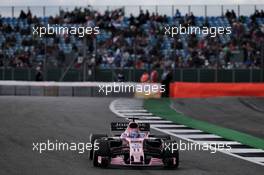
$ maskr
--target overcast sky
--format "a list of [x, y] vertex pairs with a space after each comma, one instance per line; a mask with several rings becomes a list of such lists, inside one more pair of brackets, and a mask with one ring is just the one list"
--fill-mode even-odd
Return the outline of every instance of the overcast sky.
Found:
[[29, 6], [48, 5], [46, 6], [53, 5], [67, 5], [74, 6], [76, 5], [81, 6], [89, 4], [92, 5], [160, 5], [183, 4], [264, 4], [264, 0], [212, 0], [183, 0], [185, 1], [179, 0], [41, 0], [43, 1], [37, 0], [0, 0], [1, 1], [0, 6]]

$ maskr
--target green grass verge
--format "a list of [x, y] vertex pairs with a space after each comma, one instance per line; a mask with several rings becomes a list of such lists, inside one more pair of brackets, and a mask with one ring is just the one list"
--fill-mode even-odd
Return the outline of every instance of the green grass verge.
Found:
[[230, 129], [222, 127], [203, 121], [191, 118], [186, 116], [179, 113], [178, 113], [170, 107], [171, 103], [170, 99], [148, 99], [144, 101], [144, 107], [150, 112], [165, 119], [181, 124], [210, 133], [215, 134], [227, 139], [237, 141], [246, 145], [261, 149], [264, 149], [264, 140], [245, 133]]

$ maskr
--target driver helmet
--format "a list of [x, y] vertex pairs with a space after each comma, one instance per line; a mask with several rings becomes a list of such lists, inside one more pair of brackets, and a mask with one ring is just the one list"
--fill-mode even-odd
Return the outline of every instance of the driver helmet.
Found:
[[129, 126], [129, 137], [134, 138], [138, 138], [140, 136], [140, 132], [138, 124], [133, 122], [134, 123], [130, 123]]

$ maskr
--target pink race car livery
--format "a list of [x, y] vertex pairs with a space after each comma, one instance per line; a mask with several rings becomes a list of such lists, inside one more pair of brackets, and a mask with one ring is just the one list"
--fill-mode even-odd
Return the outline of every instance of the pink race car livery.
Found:
[[168, 168], [177, 168], [179, 164], [179, 152], [177, 148], [177, 143], [171, 139], [169, 135], [150, 135], [150, 125], [147, 123], [139, 123], [135, 122], [135, 117], [129, 122], [115, 122], [111, 123], [111, 131], [114, 133], [113, 136], [109, 137], [105, 134], [91, 134], [90, 141], [94, 146], [90, 153], [90, 159], [92, 160], [95, 167], [103, 167], [105, 168], [111, 165], [124, 166], [162, 166]]

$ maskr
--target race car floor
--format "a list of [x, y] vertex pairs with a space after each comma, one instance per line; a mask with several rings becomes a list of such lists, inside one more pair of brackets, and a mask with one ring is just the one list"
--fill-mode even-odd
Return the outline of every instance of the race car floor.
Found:
[[[46, 139], [71, 142], [89, 142], [89, 135], [92, 133], [105, 133], [109, 134], [110, 123], [113, 121], [124, 121], [124, 119], [116, 115], [109, 110], [109, 106], [114, 99], [110, 98], [47, 97], [0, 96], [0, 175], [52, 175], [102, 175], [106, 174], [113, 175], [158, 175], [162, 174], [171, 175], [215, 175], [254, 174], [263, 174], [264, 169], [263, 166], [240, 159], [224, 154], [218, 152], [214, 154], [206, 151], [184, 151], [180, 152], [180, 167], [176, 170], [153, 169], [147, 168], [126, 168], [106, 169], [94, 168], [88, 157], [88, 151], [81, 154], [76, 151], [47, 151], [40, 154], [32, 149], [32, 142], [46, 142]], [[159, 131], [151, 130], [155, 134], [161, 134]], [[138, 105], [138, 109], [142, 107]]]

